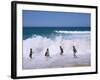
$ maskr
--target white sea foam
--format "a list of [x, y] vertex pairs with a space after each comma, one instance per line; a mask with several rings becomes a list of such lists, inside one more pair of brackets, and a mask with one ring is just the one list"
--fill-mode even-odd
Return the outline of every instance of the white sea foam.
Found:
[[[32, 37], [25, 40], [23, 40], [23, 69], [27, 69], [42, 68], [58, 67], [64, 66], [62, 67], [71, 66], [75, 66], [73, 65], [78, 66], [73, 62], [75, 62], [73, 58], [73, 55], [72, 46], [75, 45], [78, 52], [77, 54], [80, 58], [79, 57], [77, 61], [80, 61], [76, 63], [80, 65], [89, 65], [90, 63], [90, 39], [80, 39], [82, 38], [74, 39], [74, 38], [70, 40], [71, 39], [64, 39], [63, 36], [57, 36], [53, 39], [41, 36], [36, 36], [36, 35]], [[50, 58], [47, 59], [44, 55], [46, 51], [47, 48], [49, 48]], [[59, 46], [63, 46], [62, 47], [64, 51], [64, 54], [62, 58], [60, 55], [60, 50]], [[31, 62], [29, 56], [30, 50], [31, 47], [33, 51], [33, 60], [32, 58]]]
[[77, 33], [75, 34], [81, 34], [79, 33], [84, 34], [90, 33], [90, 31], [54, 31], [57, 33], [67, 33], [71, 34], [69, 33], [73, 34]]

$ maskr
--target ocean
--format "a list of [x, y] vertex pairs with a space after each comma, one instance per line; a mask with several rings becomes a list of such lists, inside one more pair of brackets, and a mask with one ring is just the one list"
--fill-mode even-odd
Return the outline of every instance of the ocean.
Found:
[[[91, 31], [90, 27], [23, 27], [23, 65], [23, 69], [36, 69], [51, 68], [55, 68], [72, 67], [79, 67], [90, 66], [91, 64], [91, 35]], [[76, 55], [79, 57], [76, 60], [73, 56], [73, 44], [76, 47], [77, 51]], [[47, 58], [45, 55], [45, 51], [46, 53], [48, 47], [49, 51], [50, 58]], [[62, 57], [60, 54], [60, 46], [62, 46], [64, 52]], [[32, 59], [31, 60], [29, 56], [30, 52], [30, 48], [31, 48], [33, 52], [32, 57]]]
[[67, 36], [66, 38], [72, 39], [71, 38], [73, 37], [71, 36], [76, 34], [81, 35], [85, 35], [90, 33], [91, 29], [90, 27], [23, 27], [23, 40], [34, 37], [35, 36], [40, 36], [50, 38], [54, 38], [56, 36], [64, 36], [62, 37]]

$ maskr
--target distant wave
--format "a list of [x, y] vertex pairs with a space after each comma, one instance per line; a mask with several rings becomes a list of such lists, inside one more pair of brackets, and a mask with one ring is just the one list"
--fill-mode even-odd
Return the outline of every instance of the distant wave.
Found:
[[54, 31], [57, 33], [71, 33], [72, 34], [77, 33], [75, 34], [80, 33], [84, 33], [82, 34], [86, 33], [90, 33], [90, 31]]
[[[61, 31], [59, 30], [59, 31], [54, 31], [54, 34], [51, 35], [50, 36], [46, 36], [45, 35], [43, 36], [43, 35], [37, 35], [37, 34], [34, 34], [29, 37], [23, 40], [30, 39], [31, 38], [32, 39], [32, 38], [37, 38], [38, 37], [38, 38], [47, 38], [47, 39], [53, 39], [53, 40], [59, 37], [62, 37], [63, 39], [80, 39], [81, 38], [81, 39], [87, 39], [90, 38], [89, 36], [90, 36], [90, 31], [62, 31], [62, 30]], [[62, 34], [62, 35], [59, 35], [59, 34]], [[58, 34], [58, 35], [57, 35]], [[68, 34], [68, 35], [67, 35]]]

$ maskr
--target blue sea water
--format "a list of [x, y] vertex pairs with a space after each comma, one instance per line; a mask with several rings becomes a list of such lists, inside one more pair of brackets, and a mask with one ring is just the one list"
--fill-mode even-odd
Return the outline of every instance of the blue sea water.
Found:
[[23, 40], [24, 40], [31, 37], [35, 35], [39, 35], [45, 37], [51, 37], [49, 38], [56, 36], [62, 35], [65, 36], [66, 35], [67, 36], [71, 36], [73, 32], [75, 34], [79, 32], [82, 36], [81, 32], [90, 32], [91, 30], [91, 28], [89, 27], [23, 27]]

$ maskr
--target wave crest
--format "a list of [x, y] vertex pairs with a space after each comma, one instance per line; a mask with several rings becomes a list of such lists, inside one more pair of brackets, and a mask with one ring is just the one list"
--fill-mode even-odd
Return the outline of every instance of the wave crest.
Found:
[[82, 33], [83, 34], [87, 33], [86, 34], [91, 32], [89, 31], [54, 31], [57, 33], [63, 33], [67, 34], [65, 33], [77, 34]]

